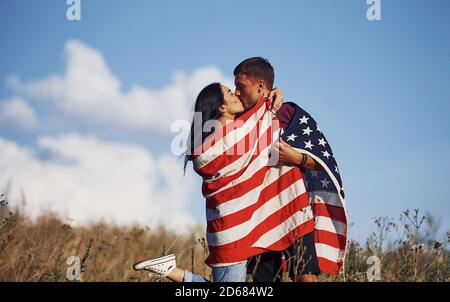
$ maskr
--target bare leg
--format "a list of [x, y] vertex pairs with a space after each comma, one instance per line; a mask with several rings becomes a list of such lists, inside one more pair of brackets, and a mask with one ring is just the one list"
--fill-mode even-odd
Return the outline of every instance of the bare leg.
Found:
[[185, 270], [181, 269], [177, 267], [170, 273], [166, 276], [169, 279], [175, 282], [184, 282], [184, 278]]
[[304, 275], [300, 275], [296, 276], [296, 282], [318, 282], [317, 276], [313, 274], [302, 274]]

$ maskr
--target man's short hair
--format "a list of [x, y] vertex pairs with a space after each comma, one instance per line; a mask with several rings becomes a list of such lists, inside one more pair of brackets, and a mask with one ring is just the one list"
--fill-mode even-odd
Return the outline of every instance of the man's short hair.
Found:
[[257, 80], [263, 80], [269, 89], [273, 89], [274, 79], [274, 70], [272, 66], [268, 60], [264, 58], [260, 57], [253, 57], [247, 59], [243, 61], [235, 68], [233, 72], [234, 76], [241, 74]]

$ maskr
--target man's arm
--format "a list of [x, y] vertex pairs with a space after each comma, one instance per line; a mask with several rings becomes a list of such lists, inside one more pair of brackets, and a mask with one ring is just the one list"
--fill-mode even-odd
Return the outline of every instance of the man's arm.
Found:
[[310, 156], [302, 153], [300, 153], [295, 150], [288, 144], [282, 140], [279, 144], [279, 160], [289, 165], [294, 165], [305, 168], [313, 170], [324, 170], [322, 166]]

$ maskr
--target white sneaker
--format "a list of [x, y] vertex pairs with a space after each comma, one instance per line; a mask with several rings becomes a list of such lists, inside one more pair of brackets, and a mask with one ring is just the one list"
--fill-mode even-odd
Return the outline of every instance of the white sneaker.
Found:
[[173, 253], [169, 255], [157, 258], [149, 259], [138, 262], [133, 265], [134, 270], [147, 270], [158, 275], [164, 276], [164, 277], [171, 273], [176, 267], [176, 257]]

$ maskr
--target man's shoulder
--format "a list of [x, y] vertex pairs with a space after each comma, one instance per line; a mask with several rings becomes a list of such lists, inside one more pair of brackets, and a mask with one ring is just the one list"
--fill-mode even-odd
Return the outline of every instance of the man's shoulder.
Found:
[[295, 114], [296, 110], [300, 109], [301, 110], [302, 110], [300, 106], [297, 104], [293, 102], [284, 102], [280, 108], [278, 112], [286, 112], [291, 114]]
[[288, 109], [292, 108], [295, 109], [295, 107], [299, 107], [298, 106], [296, 103], [292, 102], [284, 102], [281, 107], [280, 110], [283, 108]]
[[299, 106], [292, 102], [285, 102], [278, 111], [277, 114], [279, 120], [282, 128], [285, 130], [294, 116], [296, 111], [296, 107], [298, 107]]

